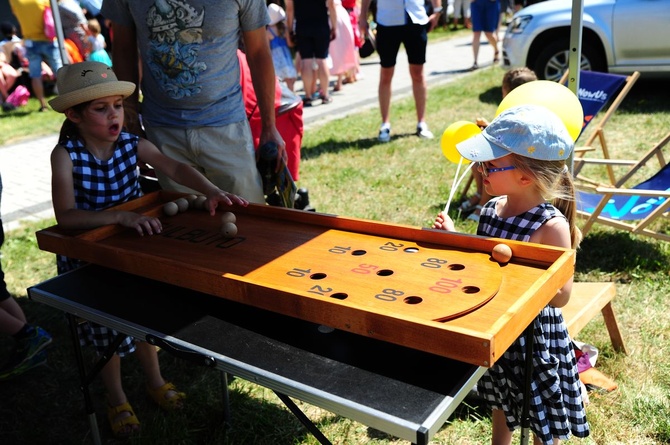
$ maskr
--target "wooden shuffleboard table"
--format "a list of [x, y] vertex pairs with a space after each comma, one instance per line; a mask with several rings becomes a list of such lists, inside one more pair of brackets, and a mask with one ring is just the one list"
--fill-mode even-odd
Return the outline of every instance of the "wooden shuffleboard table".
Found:
[[[484, 367], [490, 367], [523, 331], [574, 272], [575, 251], [546, 246], [377, 222], [261, 205], [224, 208], [214, 216], [203, 210], [190, 209], [172, 216], [163, 215], [163, 204], [185, 195], [171, 192], [159, 191], [116, 207], [161, 217], [163, 232], [157, 235], [140, 237], [135, 231], [118, 226], [108, 226], [80, 232], [65, 231], [56, 226], [39, 231], [36, 235], [41, 249], [307, 321]], [[221, 212], [233, 211], [239, 231], [233, 238], [221, 233]], [[501, 264], [491, 258], [492, 248], [501, 243], [508, 245], [514, 254], [509, 262]]]

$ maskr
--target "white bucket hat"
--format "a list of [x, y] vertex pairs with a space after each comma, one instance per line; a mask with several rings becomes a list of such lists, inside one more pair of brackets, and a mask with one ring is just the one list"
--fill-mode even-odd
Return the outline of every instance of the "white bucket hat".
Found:
[[269, 25], [274, 25], [286, 19], [286, 14], [283, 8], [275, 3], [272, 3], [267, 6], [270, 19]]

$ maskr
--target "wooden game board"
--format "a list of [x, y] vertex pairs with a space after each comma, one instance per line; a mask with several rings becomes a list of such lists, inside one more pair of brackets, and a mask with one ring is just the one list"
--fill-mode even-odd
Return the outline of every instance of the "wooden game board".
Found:
[[[116, 226], [107, 226], [88, 231], [68, 232], [56, 226], [37, 232], [37, 239], [41, 249], [248, 304], [298, 318], [482, 366], [490, 366], [519, 335], [573, 273], [574, 251], [504, 240], [513, 250], [513, 260], [503, 266], [491, 259], [491, 250], [500, 240], [267, 206], [254, 205], [222, 209], [214, 218], [202, 210], [193, 209], [169, 217], [162, 214], [162, 204], [183, 195], [160, 191], [117, 207], [160, 217], [164, 228], [160, 235], [140, 237], [135, 231]], [[222, 236], [220, 212], [232, 210], [237, 218], [238, 234], [233, 239]]]

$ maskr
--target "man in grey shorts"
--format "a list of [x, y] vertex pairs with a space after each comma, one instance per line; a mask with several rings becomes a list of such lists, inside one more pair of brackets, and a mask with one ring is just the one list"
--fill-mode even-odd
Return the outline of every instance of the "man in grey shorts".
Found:
[[[240, 70], [236, 53], [241, 35], [247, 56], [262, 120], [261, 145], [267, 142], [277, 142], [280, 159], [285, 157], [285, 144], [275, 126], [275, 74], [265, 28], [269, 21], [265, 0], [246, 0], [218, 2], [202, 0], [107, 0], [103, 3], [101, 14], [112, 21], [114, 40], [112, 48], [114, 69], [119, 79], [139, 83], [143, 97], [141, 117], [147, 137], [167, 155], [195, 167], [217, 186], [257, 203], [265, 203], [260, 176], [256, 168], [255, 153], [240, 86]], [[157, 175], [162, 188], [172, 190], [187, 191], [163, 176]], [[127, 114], [139, 109], [136, 95], [126, 102]], [[126, 121], [130, 131], [141, 135], [139, 123]], [[138, 61], [141, 61], [141, 83], [139, 78]]]

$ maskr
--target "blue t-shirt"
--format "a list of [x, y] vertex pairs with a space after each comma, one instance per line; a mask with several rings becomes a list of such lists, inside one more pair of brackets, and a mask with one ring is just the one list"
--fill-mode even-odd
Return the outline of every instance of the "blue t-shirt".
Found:
[[231, 0], [217, 1], [195, 0], [104, 0], [102, 10], [103, 16], [121, 25], [135, 27], [139, 44], [142, 66], [141, 90], [143, 95], [142, 118], [152, 125], [177, 127], [220, 126], [242, 121], [246, 118], [240, 84], [240, 70], [236, 54], [241, 32], [264, 28], [269, 22], [265, 0]]

